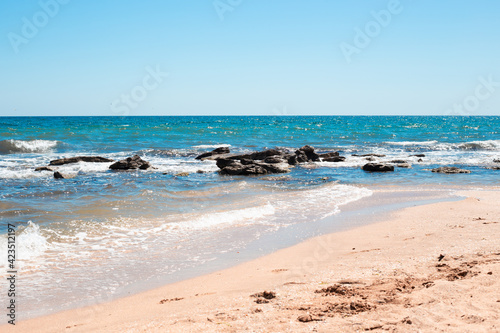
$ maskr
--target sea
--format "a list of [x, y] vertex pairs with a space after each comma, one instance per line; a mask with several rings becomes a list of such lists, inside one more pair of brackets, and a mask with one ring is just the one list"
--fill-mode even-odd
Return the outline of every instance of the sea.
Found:
[[[7, 225], [16, 225], [16, 298], [19, 320], [91, 304], [95, 304], [234, 265], [297, 243], [309, 237], [365, 223], [375, 212], [437, 200], [445, 200], [456, 197], [456, 191], [465, 188], [481, 189], [500, 186], [500, 117], [418, 116], [146, 116], [142, 117], [0, 117], [0, 271], [2, 294], [8, 288]], [[232, 153], [246, 153], [273, 148], [292, 152], [305, 145], [311, 145], [318, 152], [338, 152], [347, 159], [343, 162], [311, 162], [294, 166], [289, 173], [257, 176], [221, 176], [214, 161], [196, 161], [195, 156], [219, 147], [228, 147]], [[54, 179], [52, 171], [33, 171], [55, 159], [79, 156], [101, 156], [118, 161], [137, 154], [155, 169], [126, 171], [111, 171], [108, 163], [77, 163], [54, 167], [70, 179]], [[364, 172], [361, 167], [369, 162], [364, 154], [378, 154], [374, 162], [407, 161], [411, 168], [396, 167], [394, 172], [380, 173]], [[440, 166], [453, 166], [471, 170], [469, 174], [441, 174], [430, 171]]]

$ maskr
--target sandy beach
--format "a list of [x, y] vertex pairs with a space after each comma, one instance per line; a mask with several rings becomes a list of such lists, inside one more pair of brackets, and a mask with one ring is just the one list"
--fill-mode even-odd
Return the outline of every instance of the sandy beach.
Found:
[[347, 332], [370, 331], [415, 332], [500, 332], [500, 205], [500, 191], [468, 191], [461, 193], [467, 199], [407, 208], [393, 213], [388, 220], [354, 229], [313, 238], [295, 246], [229, 269], [173, 284], [114, 301], [55, 314], [0, 327], [2, 332], [308, 332]]

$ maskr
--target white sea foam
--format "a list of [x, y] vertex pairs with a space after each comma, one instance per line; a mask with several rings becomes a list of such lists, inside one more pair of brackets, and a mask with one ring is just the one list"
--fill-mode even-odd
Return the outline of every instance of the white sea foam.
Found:
[[51, 152], [59, 143], [58, 141], [46, 140], [18, 140], [11, 139], [7, 140], [0, 141], [0, 154], [28, 153], [44, 153]]
[[193, 146], [193, 148], [202, 149], [213, 149], [221, 147], [231, 147], [231, 145], [229, 144], [217, 144], [213, 145], [199, 145]]
[[[30, 261], [42, 255], [45, 251], [51, 247], [45, 236], [41, 234], [39, 225], [29, 221], [27, 226], [17, 230], [16, 239], [16, 259], [15, 266], [22, 269], [26, 261]], [[0, 248], [3, 254], [7, 254], [7, 249], [8, 239], [6, 234], [0, 236]], [[0, 268], [5, 267], [7, 260], [5, 259], [0, 262]]]
[[434, 140], [430, 140], [432, 141], [410, 141], [390, 142], [383, 142], [386, 144], [404, 146], [430, 146], [434, 145], [438, 143], [438, 141]]

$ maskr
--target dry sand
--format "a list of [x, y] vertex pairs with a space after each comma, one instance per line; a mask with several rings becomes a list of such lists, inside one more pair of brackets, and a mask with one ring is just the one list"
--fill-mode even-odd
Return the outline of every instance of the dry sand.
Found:
[[387, 221], [315, 238], [256, 260], [229, 269], [99, 305], [59, 313], [18, 323], [15, 327], [0, 326], [1, 332], [302, 332], [348, 332], [371, 331], [414, 332], [500, 332], [500, 204], [500, 191], [470, 191], [462, 194], [468, 199], [409, 208], [393, 213]]

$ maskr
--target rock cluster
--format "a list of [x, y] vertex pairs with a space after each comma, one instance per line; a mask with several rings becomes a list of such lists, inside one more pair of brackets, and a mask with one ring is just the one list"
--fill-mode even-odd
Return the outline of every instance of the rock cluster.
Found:
[[137, 155], [132, 156], [134, 157], [129, 157], [123, 160], [121, 160], [110, 165], [109, 169], [114, 170], [130, 170], [139, 169], [144, 170], [152, 167], [151, 166], [150, 163], [142, 159]]
[[[273, 149], [255, 152], [249, 154], [235, 155], [229, 155], [225, 153], [219, 155], [216, 159], [216, 164], [220, 169], [219, 173], [223, 175], [259, 175], [289, 172], [291, 167], [300, 163], [320, 161], [320, 156], [315, 152], [313, 147], [307, 145], [298, 149], [293, 153], [289, 153], [281, 150]], [[217, 154], [211, 154], [208, 158], [212, 157]], [[209, 153], [217, 153], [216, 150]]]

